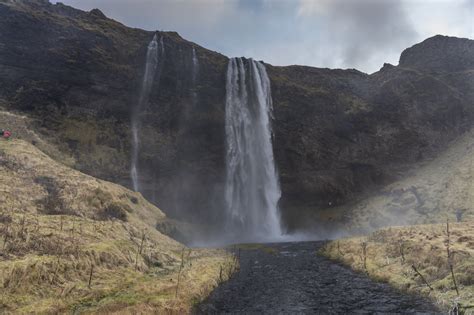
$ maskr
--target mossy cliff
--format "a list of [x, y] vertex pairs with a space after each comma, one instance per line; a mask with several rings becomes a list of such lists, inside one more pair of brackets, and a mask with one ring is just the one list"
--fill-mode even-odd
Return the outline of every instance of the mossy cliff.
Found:
[[[377, 72], [370, 75], [354, 70], [335, 70], [296, 66], [282, 67], [266, 66], [271, 80], [274, 105], [274, 152], [280, 174], [283, 195], [281, 206], [286, 223], [292, 228], [297, 226], [303, 212], [316, 212], [346, 205], [356, 200], [368, 190], [397, 180], [402, 172], [416, 163], [436, 155], [452, 141], [472, 127], [474, 88], [474, 41], [466, 39], [436, 36], [403, 51], [399, 66], [385, 65]], [[36, 120], [35, 130], [56, 144], [61, 152], [74, 160], [73, 166], [86, 173], [121, 184], [130, 185], [129, 171], [130, 155], [130, 111], [137, 101], [144, 65], [147, 45], [154, 32], [130, 28], [105, 17], [100, 11], [83, 12], [61, 4], [52, 5], [45, 1], [1, 1], [0, 5], [0, 100], [7, 109], [25, 113]], [[224, 106], [227, 57], [211, 51], [185, 40], [174, 32], [157, 32], [164, 42], [165, 52], [149, 100], [142, 117], [141, 149], [139, 160], [142, 171], [146, 197], [172, 216], [189, 220], [211, 223], [218, 220], [222, 212], [225, 153]], [[194, 46], [200, 63], [196, 84], [191, 81], [192, 53]], [[197, 102], [192, 101], [193, 91], [197, 96]]]

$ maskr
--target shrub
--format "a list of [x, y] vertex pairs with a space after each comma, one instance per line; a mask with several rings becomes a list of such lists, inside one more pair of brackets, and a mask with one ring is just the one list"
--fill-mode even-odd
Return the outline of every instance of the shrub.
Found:
[[137, 200], [139, 199], [134, 196], [132, 196], [131, 195], [130, 200], [133, 204], [138, 204], [139, 201]]
[[115, 203], [111, 203], [104, 208], [98, 213], [97, 218], [99, 220], [107, 220], [115, 218], [116, 219], [123, 221], [127, 221], [127, 212], [125, 208], [119, 204]]
[[0, 214], [0, 223], [7, 224], [11, 223], [13, 221], [11, 217], [11, 216], [4, 214]]
[[64, 203], [60, 195], [61, 190], [57, 182], [54, 178], [46, 176], [35, 177], [34, 182], [40, 185], [46, 190], [47, 194], [46, 196], [37, 202], [39, 213], [54, 215], [59, 214], [67, 214], [68, 211], [64, 211]]

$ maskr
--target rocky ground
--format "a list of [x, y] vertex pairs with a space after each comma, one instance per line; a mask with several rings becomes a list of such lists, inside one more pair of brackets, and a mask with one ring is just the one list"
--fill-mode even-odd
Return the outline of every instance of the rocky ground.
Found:
[[216, 289], [207, 300], [196, 308], [195, 313], [200, 314], [240, 313], [247, 314], [283, 314], [296, 313], [319, 314], [391, 314], [395, 313], [412, 314], [434, 314], [441, 312], [426, 299], [401, 293], [393, 289], [389, 285], [372, 281], [366, 275], [352, 271], [317, 254], [318, 250], [323, 246], [325, 242], [301, 242], [297, 243], [266, 244], [262, 246], [254, 245], [243, 246], [240, 251], [240, 270], [233, 278]]

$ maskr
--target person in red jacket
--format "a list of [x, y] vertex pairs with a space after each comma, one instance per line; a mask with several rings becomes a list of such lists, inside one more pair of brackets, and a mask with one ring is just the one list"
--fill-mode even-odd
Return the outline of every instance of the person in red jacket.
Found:
[[7, 130], [0, 130], [0, 136], [8, 140], [11, 136], [11, 132]]

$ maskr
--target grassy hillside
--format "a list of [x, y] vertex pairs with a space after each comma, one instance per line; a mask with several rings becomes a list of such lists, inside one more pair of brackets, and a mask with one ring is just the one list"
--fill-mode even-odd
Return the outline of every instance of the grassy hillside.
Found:
[[155, 227], [167, 220], [163, 213], [140, 195], [121, 186], [91, 177], [55, 161], [38, 148], [54, 150], [27, 128], [27, 118], [3, 112], [0, 118], [17, 121], [15, 136], [24, 139], [0, 140], [0, 313], [53, 313], [77, 311], [81, 313], [111, 313], [130, 314], [138, 312], [160, 312], [181, 313], [189, 311], [193, 304], [203, 298], [219, 281], [224, 280], [233, 266], [231, 257], [222, 251], [189, 249], [157, 231]]
[[[386, 228], [375, 232], [366, 237], [348, 238], [330, 242], [323, 249], [321, 253], [354, 269], [366, 273], [375, 280], [387, 282], [400, 290], [427, 295], [443, 308], [451, 308], [457, 303], [465, 314], [474, 314], [474, 221], [458, 223], [449, 223], [449, 237], [448, 235], [447, 224], [436, 224]], [[453, 278], [453, 273], [459, 294], [457, 295]], [[448, 243], [449, 245], [449, 260], [448, 257]]]
[[[380, 281], [385, 281], [399, 289], [430, 296], [436, 303], [445, 308], [452, 308], [457, 302], [466, 314], [474, 314], [474, 210], [472, 206], [474, 199], [474, 132], [468, 132], [455, 142], [444, 152], [434, 159], [423, 162], [407, 172], [406, 176], [348, 207], [337, 207], [335, 211], [322, 213], [320, 219], [334, 222], [344, 234], [355, 235], [377, 230], [367, 236], [347, 238], [330, 242], [322, 252], [326, 256], [339, 261]], [[459, 294], [457, 295], [450, 267], [451, 263]], [[449, 226], [449, 247], [450, 255], [448, 260], [448, 242], [447, 221], [451, 222]], [[456, 222], [459, 217], [463, 222]]]
[[406, 178], [386, 187], [376, 196], [359, 204], [353, 211], [354, 219], [359, 222], [369, 222], [372, 228], [376, 228], [386, 225], [436, 223], [443, 222], [447, 219], [455, 221], [457, 212], [461, 212], [464, 219], [474, 219], [474, 211], [472, 207], [474, 200], [474, 132], [469, 132], [455, 142], [437, 158], [419, 165], [411, 171]]
[[[306, 220], [309, 230], [314, 222], [324, 222], [326, 227], [333, 231], [337, 230], [342, 235], [364, 234], [386, 226], [392, 226], [441, 223], [448, 219], [453, 222], [457, 220], [456, 216], [461, 215], [464, 220], [474, 220], [474, 210], [473, 206], [474, 198], [474, 132], [470, 131], [462, 136], [437, 157], [419, 163], [397, 175], [400, 179], [373, 192], [369, 195], [360, 196], [358, 201], [342, 206], [330, 207], [317, 213], [311, 214], [309, 218], [302, 216], [300, 219], [302, 226]], [[324, 230], [324, 226], [317, 229]]]

